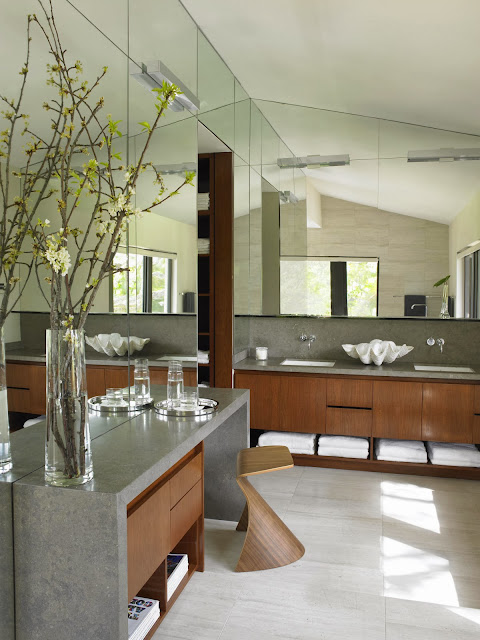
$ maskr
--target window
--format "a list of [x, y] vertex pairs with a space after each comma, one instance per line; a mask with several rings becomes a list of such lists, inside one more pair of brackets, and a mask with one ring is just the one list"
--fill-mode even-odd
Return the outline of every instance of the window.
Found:
[[173, 258], [165, 257], [151, 252], [147, 254], [138, 252], [129, 254], [117, 252], [114, 261], [114, 266], [125, 270], [113, 275], [112, 281], [113, 303], [113, 311], [119, 313], [126, 313], [128, 303], [128, 311], [132, 313], [152, 312], [159, 313], [170, 313], [172, 304]]
[[478, 250], [464, 257], [463, 261], [464, 271], [464, 318], [480, 318], [480, 265], [479, 250]]
[[378, 259], [374, 258], [283, 257], [280, 261], [280, 313], [285, 314], [312, 315], [330, 316], [335, 315], [365, 317], [373, 317], [377, 315], [378, 283]]

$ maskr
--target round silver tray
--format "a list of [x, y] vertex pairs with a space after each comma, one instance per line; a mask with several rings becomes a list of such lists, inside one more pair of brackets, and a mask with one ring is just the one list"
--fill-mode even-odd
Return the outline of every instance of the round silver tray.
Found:
[[176, 417], [183, 417], [206, 416], [214, 413], [218, 407], [218, 402], [211, 399], [199, 398], [197, 407], [194, 409], [178, 409], [169, 407], [166, 400], [155, 403], [155, 411], [160, 415]]
[[153, 401], [151, 397], [149, 402], [142, 405], [136, 405], [134, 401], [130, 401], [126, 406], [109, 406], [101, 403], [105, 401], [106, 396], [96, 396], [88, 399], [88, 405], [90, 410], [107, 415], [114, 415], [139, 412], [150, 406]]

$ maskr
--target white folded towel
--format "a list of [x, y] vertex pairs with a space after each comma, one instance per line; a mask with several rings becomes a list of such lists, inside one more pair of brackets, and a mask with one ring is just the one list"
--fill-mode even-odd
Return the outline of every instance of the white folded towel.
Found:
[[204, 351], [198, 350], [197, 355], [197, 361], [200, 363], [204, 364], [208, 364], [209, 362], [209, 351]]
[[367, 438], [348, 436], [339, 436], [321, 435], [319, 441], [319, 448], [330, 447], [352, 449], [363, 451], [368, 451], [369, 447], [369, 441]]
[[375, 443], [375, 455], [378, 460], [406, 462], [416, 462], [427, 463], [427, 453], [423, 442], [419, 441], [384, 439], [378, 439]]
[[296, 453], [315, 454], [315, 442], [316, 434], [310, 434], [287, 432], [281, 432], [269, 431], [259, 435], [258, 446], [287, 446], [291, 453]]
[[319, 447], [317, 451], [318, 455], [323, 456], [329, 456], [351, 458], [356, 458], [367, 459], [369, 454], [368, 450], [363, 450], [350, 448], [338, 447], [329, 447], [325, 446], [321, 448]]
[[428, 456], [432, 464], [436, 464], [452, 466], [465, 466], [480, 467], [480, 451], [472, 444], [451, 443], [433, 442], [427, 442], [427, 446]]

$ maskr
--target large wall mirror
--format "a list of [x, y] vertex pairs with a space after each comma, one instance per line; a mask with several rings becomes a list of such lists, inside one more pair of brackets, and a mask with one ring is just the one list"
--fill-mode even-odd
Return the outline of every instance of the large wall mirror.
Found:
[[[236, 296], [235, 313], [239, 315], [302, 315], [368, 317], [439, 317], [442, 299], [442, 288], [433, 285], [449, 274], [449, 310], [452, 318], [479, 318], [480, 187], [480, 138], [476, 136], [346, 114], [257, 100], [252, 105], [252, 131], [256, 117], [262, 121], [257, 130], [261, 137], [261, 162], [257, 169], [258, 180], [250, 179], [250, 208], [248, 216], [239, 216], [235, 223], [239, 261], [236, 265], [240, 289]], [[244, 244], [249, 227], [249, 299], [241, 288], [245, 281], [247, 248]], [[272, 207], [277, 208], [279, 235], [271, 224]], [[259, 288], [270, 292], [263, 297]]]

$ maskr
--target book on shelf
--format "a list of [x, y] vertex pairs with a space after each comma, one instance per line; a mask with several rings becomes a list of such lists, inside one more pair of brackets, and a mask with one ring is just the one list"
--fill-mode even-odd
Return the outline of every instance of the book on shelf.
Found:
[[168, 601], [184, 577], [188, 572], [188, 554], [168, 554], [167, 559], [167, 599]]
[[128, 605], [128, 640], [143, 640], [160, 616], [160, 612], [159, 601], [141, 597], [134, 597]]

